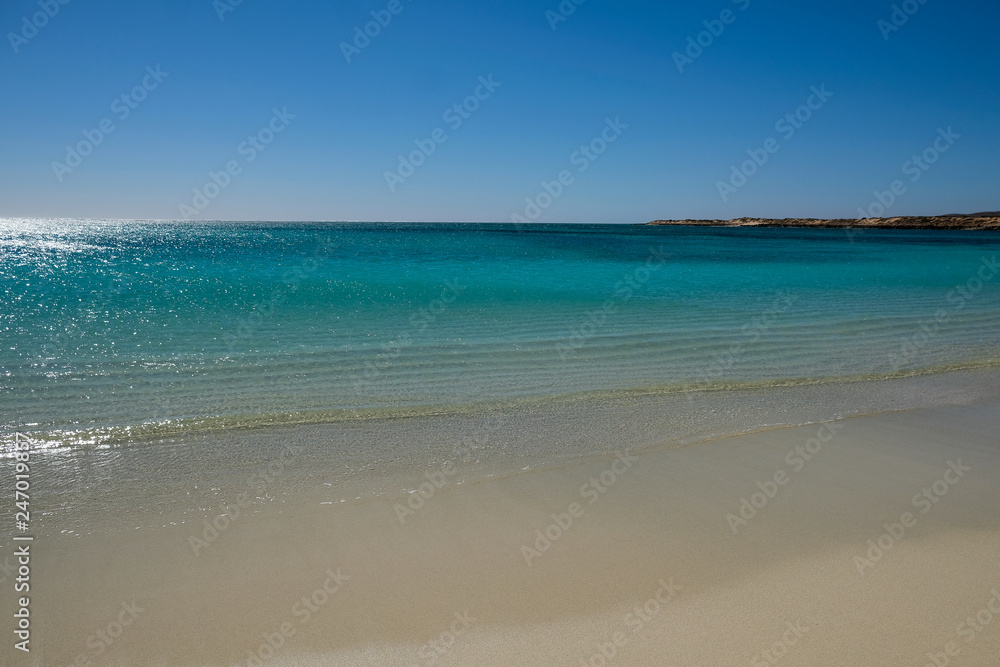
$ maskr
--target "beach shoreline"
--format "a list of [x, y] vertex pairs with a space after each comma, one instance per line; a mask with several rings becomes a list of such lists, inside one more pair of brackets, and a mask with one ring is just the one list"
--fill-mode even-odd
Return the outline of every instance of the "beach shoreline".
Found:
[[[248, 664], [273, 647], [269, 664], [431, 664], [572, 664], [584, 664], [603, 649], [623, 664], [759, 664], [764, 650], [788, 650], [787, 664], [916, 664], [955, 640], [965, 663], [987, 665], [1000, 643], [1000, 625], [986, 625], [969, 643], [954, 629], [988, 600], [999, 582], [1000, 514], [995, 492], [1000, 479], [1000, 402], [994, 368], [925, 377], [924, 393], [901, 392], [900, 410], [855, 415], [830, 404], [827, 418], [779, 424], [745, 433], [671, 444], [662, 429], [659, 447], [624, 438], [586, 456], [547, 459], [556, 464], [500, 473], [491, 459], [477, 474], [439, 460], [407, 471], [379, 468], [387, 493], [353, 498], [316, 477], [317, 458], [284, 459], [271, 441], [271, 482], [258, 480], [263, 499], [242, 508], [228, 477], [215, 495], [172, 483], [160, 464], [190, 459], [190, 449], [162, 462], [146, 448], [111, 450], [100, 465], [79, 464], [110, 476], [53, 504], [36, 544], [35, 639], [39, 664], [72, 664], [81, 655], [92, 664]], [[143, 493], [175, 498], [173, 508], [136, 498], [139, 459], [160, 470], [161, 487]], [[110, 645], [93, 638], [128, 607], [136, 618]], [[244, 452], [229, 452], [245, 473], [268, 470]], [[512, 433], [524, 435], [538, 424], [513, 417]], [[147, 519], [160, 511], [159, 526], [141, 522], [143, 505]], [[208, 498], [228, 498], [228, 508], [205, 504]], [[298, 443], [288, 430], [279, 439], [294, 448]], [[177, 474], [188, 486], [195, 477], [186, 468]], [[325, 467], [332, 470], [338, 456], [328, 450]], [[914, 500], [927, 487], [937, 500]], [[96, 520], [111, 514], [117, 529]], [[115, 485], [125, 496], [102, 493]]]

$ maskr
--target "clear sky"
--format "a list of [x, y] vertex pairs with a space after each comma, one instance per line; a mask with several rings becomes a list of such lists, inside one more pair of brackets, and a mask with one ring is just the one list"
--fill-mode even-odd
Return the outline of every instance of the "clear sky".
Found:
[[[906, 0], [893, 18], [892, 2], [849, 0], [835, 3], [723, 0], [672, 3], [600, 0], [461, 2], [450, 0], [307, 0], [281, 3], [262, 0], [5, 0], [0, 6], [0, 91], [0, 216], [175, 219], [509, 221], [512, 214], [543, 222], [644, 222], [656, 218], [860, 217], [882, 191], [888, 216], [1000, 210], [1000, 43], [996, 38], [1000, 7], [995, 0]], [[416, 168], [399, 164], [415, 151]]]

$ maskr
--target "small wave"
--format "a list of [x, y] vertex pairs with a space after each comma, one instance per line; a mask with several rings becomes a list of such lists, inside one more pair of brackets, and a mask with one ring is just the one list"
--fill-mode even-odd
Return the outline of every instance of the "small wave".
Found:
[[692, 382], [608, 390], [587, 391], [445, 405], [441, 404], [398, 407], [318, 410], [253, 414], [219, 415], [132, 424], [72, 429], [47, 428], [41, 425], [0, 433], [0, 459], [13, 456], [16, 437], [31, 438], [33, 449], [55, 449], [77, 447], [105, 447], [132, 444], [191, 434], [246, 429], [359, 421], [424, 418], [447, 415], [477, 414], [535, 408], [561, 403], [625, 399], [639, 396], [693, 394], [704, 392], [761, 392], [769, 389], [816, 385], [874, 382], [952, 372], [1000, 367], [1000, 359], [988, 359], [887, 373], [809, 378], [780, 378], [744, 381]]

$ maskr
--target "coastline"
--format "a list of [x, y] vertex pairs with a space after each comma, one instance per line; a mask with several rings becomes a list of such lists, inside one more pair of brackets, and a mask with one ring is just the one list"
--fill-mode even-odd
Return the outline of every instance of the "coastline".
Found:
[[[933, 376], [956, 372], [1000, 369], [1000, 358], [983, 358], [962, 362], [860, 375], [829, 376], [812, 378], [790, 377], [735, 381], [700, 379], [696, 381], [673, 384], [534, 395], [483, 402], [414, 405], [406, 407], [322, 410], [205, 416], [108, 426], [71, 429], [20, 429], [18, 433], [32, 438], [36, 447], [60, 449], [68, 447], [115, 447], [153, 442], [168, 438], [182, 438], [194, 435], [233, 432], [251, 432], [284, 427], [319, 426], [341, 423], [473, 416], [513, 411], [537, 411], [553, 406], [590, 402], [619, 401], [645, 398], [669, 400], [682, 395], [689, 406], [698, 397], [705, 395], [724, 395], [728, 392], [744, 393], [777, 389], [819, 387], [826, 385], [858, 385]], [[14, 433], [0, 433], [0, 458], [12, 455]]]
[[[170, 457], [168, 440], [154, 447], [91, 450], [90, 460], [65, 453], [61, 464], [91, 471], [89, 489], [68, 489], [56, 478], [56, 460], [32, 471], [57, 491], [42, 523], [34, 562], [45, 586], [33, 598], [40, 661], [64, 666], [82, 654], [96, 664], [246, 664], [268, 641], [279, 644], [268, 664], [431, 664], [511, 664], [583, 664], [611, 641], [620, 664], [754, 664], [765, 650], [783, 642], [791, 622], [788, 664], [920, 664], [950, 641], [959, 641], [965, 665], [988, 665], [1000, 644], [1000, 625], [986, 626], [968, 645], [954, 629], [1000, 586], [1000, 512], [995, 495], [1000, 479], [1000, 402], [996, 368], [848, 386], [758, 391], [759, 401], [738, 401], [728, 392], [697, 397], [712, 427], [724, 423], [724, 405], [756, 406], [734, 416], [756, 432], [671, 442], [672, 407], [637, 432], [623, 432], [621, 420], [651, 409], [600, 398], [572, 417], [605, 408], [572, 431], [561, 450], [553, 435], [568, 428], [545, 413], [509, 414], [504, 438], [490, 436], [483, 444], [505, 449], [507, 436], [554, 446], [536, 454], [551, 465], [486, 457], [478, 468], [460, 462], [456, 473], [439, 458], [376, 465], [366, 476], [356, 469], [338, 482], [333, 471], [370, 432], [356, 430], [357, 441], [342, 443], [325, 430], [310, 441], [302, 430], [279, 430], [255, 452], [249, 443], [227, 450], [214, 440], [193, 440]], [[87, 640], [116, 617], [123, 603], [142, 610], [130, 627], [98, 656]], [[911, 499], [957, 462], [970, 468], [924, 515]], [[907, 510], [917, 521], [860, 572], [856, 560]], [[624, 436], [582, 456], [572, 441], [599, 422]], [[270, 469], [271, 479], [244, 512], [232, 506], [246, 474]], [[425, 423], [427, 431], [402, 430], [385, 441], [452, 436], [436, 418], [386, 421], [382, 426]], [[891, 395], [880, 415], [851, 410], [848, 399], [870, 406], [874, 395]], [[348, 496], [382, 477], [385, 495]], [[303, 446], [311, 448], [284, 463], [277, 446]], [[431, 490], [411, 513], [402, 511], [422, 486]], [[795, 393], [813, 409], [813, 415], [798, 414]], [[814, 441], [824, 444], [811, 454], [792, 453]], [[218, 471], [224, 462], [237, 475], [213, 477]], [[740, 501], [760, 502], [751, 516]]]
[[814, 228], [915, 229], [967, 230], [983, 231], [1000, 229], [1000, 213], [982, 213], [967, 215], [924, 216], [909, 216], [882, 218], [838, 219], [795, 218], [775, 219], [745, 217], [727, 220], [657, 220], [644, 224], [652, 226], [670, 225], [683, 226], [752, 227]]
[[[244, 513], [268, 512], [271, 505], [311, 493], [316, 502], [350, 503], [384, 499], [421, 484], [423, 474], [453, 463], [458, 469], [448, 482], [457, 486], [482, 483], [534, 471], [576, 464], [619, 451], [649, 452], [693, 446], [726, 438], [842, 419], [1000, 399], [1000, 367], [994, 364], [880, 379], [847, 378], [820, 382], [695, 388], [689, 392], [645, 392], [586, 395], [420, 415], [167, 433], [155, 438], [128, 439], [77, 446], [51, 447], [45, 440], [33, 440], [33, 447], [47, 474], [36, 481], [38, 494], [59, 499], [64, 511], [35, 519], [40, 529], [80, 534], [162, 529], [165, 515], [177, 522], [200, 521], [217, 507], [247, 492], [251, 499]], [[76, 490], [81, 470], [92, 471], [87, 487]], [[262, 474], [267, 481], [246, 482], [252, 474]], [[10, 457], [0, 459], [0, 469], [14, 464]], [[122, 517], [109, 508], [128, 506]], [[279, 475], [267, 472], [271, 465], [278, 465]], [[293, 456], [282, 455], [293, 444]]]

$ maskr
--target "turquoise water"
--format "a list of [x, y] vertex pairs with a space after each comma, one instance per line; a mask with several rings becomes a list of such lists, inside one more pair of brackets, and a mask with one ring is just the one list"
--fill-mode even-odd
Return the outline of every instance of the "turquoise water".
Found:
[[876, 376], [955, 365], [992, 363], [1000, 358], [1000, 277], [991, 263], [1000, 249], [1000, 235], [970, 232], [870, 231], [852, 241], [843, 230], [659, 227], [608, 225], [508, 225], [96, 222], [0, 220], [0, 332], [0, 421], [6, 431], [21, 429], [87, 440], [99, 428], [114, 436], [135, 433], [137, 425], [259, 424], [426, 412], [459, 406], [595, 392], [679, 391], [855, 376]]

